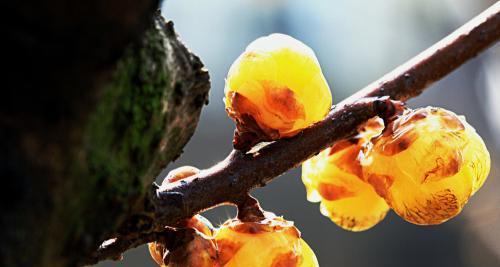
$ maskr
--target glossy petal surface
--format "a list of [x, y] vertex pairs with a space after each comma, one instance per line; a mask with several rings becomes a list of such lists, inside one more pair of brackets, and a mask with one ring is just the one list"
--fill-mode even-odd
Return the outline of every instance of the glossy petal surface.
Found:
[[489, 154], [481, 138], [464, 118], [444, 109], [428, 107], [407, 112], [390, 124], [384, 134], [375, 140], [372, 152], [365, 162], [363, 167], [365, 180], [372, 184], [380, 196], [384, 197], [395, 212], [404, 219], [412, 223], [425, 225], [432, 224], [439, 224], [457, 215], [470, 198], [483, 184], [489, 172], [490, 166], [490, 159]]
[[329, 148], [312, 158], [303, 163], [302, 168], [302, 181], [306, 187], [308, 200], [312, 202], [321, 202], [320, 207], [322, 214], [328, 217], [336, 224], [344, 229], [354, 231], [360, 231], [368, 229], [374, 226], [384, 218], [389, 208], [383, 198], [379, 197], [371, 185], [362, 180], [362, 168], [360, 162], [364, 146], [366, 146], [374, 135], [380, 134], [383, 128], [383, 123], [379, 118], [368, 122], [365, 128], [361, 130], [356, 139], [352, 140], [346, 140], [336, 143], [333, 147]]
[[324, 118], [331, 106], [332, 99], [330, 90], [313, 51], [303, 43], [289, 36], [281, 34], [274, 34], [259, 38], [250, 44], [242, 55], [234, 62], [229, 71], [226, 82], [225, 91], [225, 103], [228, 114], [236, 121], [240, 129], [243, 128], [269, 140], [292, 136], [302, 129]]
[[242, 222], [238, 220], [230, 220], [226, 222], [220, 227], [215, 236], [215, 240], [219, 250], [219, 262], [220, 266], [229, 267], [241, 266], [264, 267], [278, 267], [282, 266], [293, 267], [312, 267], [319, 266], [316, 257], [311, 249], [300, 236], [300, 232], [293, 226], [293, 223], [274, 216], [260, 222]]

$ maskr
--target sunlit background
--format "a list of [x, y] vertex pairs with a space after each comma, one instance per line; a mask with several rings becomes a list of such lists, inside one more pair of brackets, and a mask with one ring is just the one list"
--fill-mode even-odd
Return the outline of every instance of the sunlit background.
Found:
[[[178, 166], [189, 165], [206, 168], [223, 159], [231, 149], [231, 142], [234, 126], [225, 113], [222, 100], [225, 75], [229, 67], [249, 42], [263, 35], [278, 32], [289, 34], [309, 45], [316, 53], [333, 93], [334, 102], [338, 102], [407, 60], [443, 37], [495, 2], [491, 0], [332, 0], [328, 1], [310, 0], [238, 0], [166, 0], [161, 11], [167, 19], [173, 20], [177, 31], [187, 46], [200, 56], [210, 73], [212, 82], [209, 105], [205, 107], [197, 130], [180, 159], [168, 166], [169, 170]], [[474, 196], [459, 216], [439, 226], [414, 226], [391, 213], [379, 225], [365, 232], [353, 233], [341, 229], [320, 214], [317, 204], [308, 203], [305, 198], [305, 190], [301, 182], [299, 169], [290, 171], [267, 186], [254, 192], [264, 208], [293, 221], [317, 255], [321, 266], [500, 266], [500, 50], [500, 46], [496, 45], [488, 51], [465, 65], [410, 102], [410, 106], [417, 107], [431, 105], [444, 107], [465, 116], [483, 137], [491, 153], [493, 166], [489, 177], [482, 189]], [[123, 262], [116, 263], [108, 261], [97, 266], [155, 266], [145, 246], [126, 252]], [[234, 208], [219, 208], [205, 214], [215, 225], [236, 214]]]

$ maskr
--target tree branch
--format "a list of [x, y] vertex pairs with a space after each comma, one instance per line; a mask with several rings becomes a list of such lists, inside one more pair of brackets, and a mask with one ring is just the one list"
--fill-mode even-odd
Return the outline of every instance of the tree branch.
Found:
[[386, 118], [394, 114], [394, 104], [380, 99], [366, 99], [367, 97], [388, 96], [394, 100], [405, 101], [422, 93], [427, 87], [498, 41], [500, 37], [500, 3], [497, 3], [462, 27], [408, 62], [334, 107], [326, 118], [293, 137], [276, 141], [253, 153], [243, 153], [234, 149], [224, 161], [191, 177], [186, 183], [181, 183], [164, 191], [158, 191], [152, 200], [156, 207], [156, 223], [160, 226], [174, 224], [178, 221], [215, 206], [226, 203], [234, 203], [251, 189], [263, 186], [274, 178], [291, 169], [336, 142], [356, 134], [357, 127], [368, 119], [377, 115]]
[[90, 257], [81, 262], [81, 265], [91, 265], [96, 264], [100, 261], [107, 260], [121, 260], [123, 252], [129, 249], [134, 248], [149, 242], [160, 241], [164, 243], [174, 244], [179, 238], [182, 231], [175, 231], [172, 229], [165, 228], [165, 231], [157, 232], [145, 233], [135, 236], [131, 238], [123, 237], [112, 240], [107, 241], [100, 246], [98, 250], [93, 253]]
[[294, 167], [326, 148], [333, 143], [356, 134], [358, 126], [370, 118], [377, 116], [384, 118], [389, 118], [398, 110], [401, 105], [386, 98], [365, 98], [341, 107], [335, 107], [324, 120], [305, 130], [296, 136], [274, 142], [255, 151], [244, 152], [234, 149], [227, 158], [218, 164], [186, 179], [182, 182], [173, 183], [171, 187], [163, 191], [158, 191], [152, 200], [156, 208], [156, 218], [157, 228], [166, 225], [172, 225], [181, 220], [212, 207], [227, 203], [238, 204], [243, 196], [253, 188], [263, 186], [274, 178]]
[[[304, 161], [336, 142], [356, 134], [358, 126], [375, 115], [387, 119], [395, 114], [401, 106], [398, 101], [405, 101], [422, 93], [429, 85], [445, 76], [467, 61], [497, 42], [500, 37], [500, 2], [497, 3], [451, 34], [422, 53], [335, 106], [325, 119], [306, 129], [296, 136], [286, 139], [282, 139], [246, 153], [234, 149], [222, 162], [187, 179], [152, 195], [150, 201], [154, 208], [154, 224], [150, 231], [162, 229], [166, 225], [173, 225], [202, 211], [224, 204], [237, 204], [251, 189], [264, 186], [274, 178], [299, 165]], [[134, 246], [141, 242], [133, 242]], [[143, 240], [143, 244], [149, 241]]]

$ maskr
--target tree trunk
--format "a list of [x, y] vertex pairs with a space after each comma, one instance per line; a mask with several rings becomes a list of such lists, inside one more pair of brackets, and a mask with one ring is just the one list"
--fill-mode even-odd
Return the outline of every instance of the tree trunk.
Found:
[[[174, 33], [172, 23], [165, 23], [155, 11], [160, 3], [156, 1], [83, 1], [70, 4], [59, 0], [55, 1], [19, 2], [11, 1], [4, 10], [14, 18], [2, 26], [8, 47], [6, 84], [2, 92], [0, 111], [0, 172], [3, 180], [2, 199], [0, 266], [72, 266], [94, 251], [102, 240], [112, 237], [126, 218], [148, 208], [139, 204], [162, 167], [177, 157], [195, 130], [202, 106], [207, 102], [209, 78], [200, 60], [186, 49]], [[147, 218], [139, 221], [148, 224]]]

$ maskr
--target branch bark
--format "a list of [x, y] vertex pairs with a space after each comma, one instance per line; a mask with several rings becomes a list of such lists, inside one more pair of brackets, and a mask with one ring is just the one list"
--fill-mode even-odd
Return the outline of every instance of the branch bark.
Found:
[[152, 200], [156, 208], [155, 212], [157, 228], [166, 225], [172, 225], [179, 221], [190, 217], [199, 212], [218, 205], [227, 203], [238, 204], [241, 198], [253, 188], [263, 186], [274, 178], [294, 167], [326, 148], [333, 143], [356, 134], [358, 126], [370, 118], [377, 116], [384, 118], [390, 118], [398, 109], [399, 104], [386, 98], [363, 98], [342, 107], [335, 107], [324, 120], [305, 130], [294, 137], [277, 141], [254, 151], [244, 152], [234, 149], [227, 158], [218, 164], [186, 179], [181, 183], [175, 183], [169, 188], [163, 191], [157, 191]]
[[123, 252], [129, 249], [137, 247], [146, 243], [157, 241], [167, 244], [174, 244], [179, 241], [181, 232], [176, 231], [169, 229], [164, 229], [163, 231], [146, 233], [140, 234], [133, 238], [118, 238], [111, 240], [109, 244], [100, 245], [99, 249], [94, 252], [89, 256], [79, 262], [80, 265], [92, 265], [96, 264], [100, 261], [105, 260], [121, 260]]

